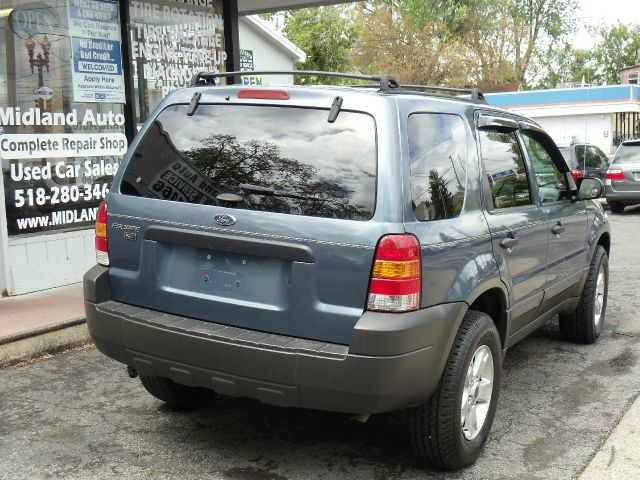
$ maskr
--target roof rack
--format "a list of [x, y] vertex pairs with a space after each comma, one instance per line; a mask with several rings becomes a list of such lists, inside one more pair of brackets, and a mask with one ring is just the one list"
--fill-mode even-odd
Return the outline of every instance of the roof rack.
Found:
[[195, 74], [191, 82], [191, 86], [212, 84], [216, 84], [215, 78], [232, 78], [248, 75], [287, 75], [310, 76], [339, 78], [374, 81], [378, 83], [380, 90], [385, 91], [398, 88], [400, 84], [390, 75], [385, 74], [379, 75], [369, 75], [342, 73], [338, 73], [319, 71], [297, 70], [291, 71], [241, 71], [214, 73], [204, 72], [199, 72]]
[[407, 92], [439, 92], [455, 94], [462, 96], [468, 95], [471, 100], [484, 101], [485, 97], [480, 89], [474, 88], [469, 89], [422, 85], [400, 85], [398, 81], [392, 76], [387, 74], [375, 75], [369, 75], [345, 73], [338, 73], [322, 71], [296, 70], [290, 71], [240, 71], [213, 73], [207, 72], [199, 72], [195, 74], [191, 82], [191, 86], [216, 85], [216, 79], [223, 78], [234, 78], [249, 75], [286, 75], [309, 76], [340, 78], [371, 81], [377, 83], [370, 85], [353, 85], [354, 87], [365, 88], [378, 88], [382, 91]]

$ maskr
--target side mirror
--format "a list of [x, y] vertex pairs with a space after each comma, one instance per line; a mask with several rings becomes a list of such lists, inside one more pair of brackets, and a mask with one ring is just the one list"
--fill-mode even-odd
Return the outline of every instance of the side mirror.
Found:
[[577, 184], [578, 196], [580, 200], [587, 200], [596, 199], [601, 197], [604, 191], [604, 186], [601, 180], [597, 178], [591, 177], [583, 177], [579, 178]]

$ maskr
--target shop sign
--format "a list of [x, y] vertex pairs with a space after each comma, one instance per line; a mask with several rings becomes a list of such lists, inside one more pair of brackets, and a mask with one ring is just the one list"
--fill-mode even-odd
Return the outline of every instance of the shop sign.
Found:
[[240, 49], [240, 70], [248, 72], [254, 70], [254, 63], [253, 50], [246, 50]]
[[3, 135], [0, 139], [0, 159], [9, 160], [44, 158], [66, 158], [111, 155], [122, 155], [126, 154], [127, 142], [126, 137], [121, 133], [72, 133], [68, 134], [11, 134]]
[[[73, 108], [66, 112], [49, 112], [38, 108], [0, 107], [0, 158], [5, 168], [5, 200], [8, 230], [10, 235], [40, 232], [68, 228], [77, 228], [95, 221], [97, 205], [107, 195], [111, 181], [119, 166], [121, 156], [125, 154], [128, 144], [124, 134], [112, 130], [121, 128], [124, 123], [123, 113], [83, 111]], [[91, 133], [43, 133], [51, 127], [63, 129], [92, 128]], [[4, 133], [7, 126], [12, 130], [25, 127], [36, 130], [31, 133]], [[101, 133], [99, 129], [107, 129], [111, 131]]]
[[242, 85], [255, 86], [259, 85], [263, 85], [264, 81], [264, 76], [250, 75], [248, 76], [243, 76], [241, 77]]
[[68, 0], [68, 18], [73, 60], [72, 75], [74, 98], [75, 102], [92, 102], [125, 103], [124, 79], [122, 67], [120, 26], [117, 0]]
[[136, 79], [144, 84], [148, 95], [152, 92], [158, 92], [162, 98], [175, 89], [188, 86], [195, 73], [204, 71], [217, 72], [223, 70], [227, 56], [224, 47], [224, 26], [221, 2], [217, 0], [147, 0], [143, 1], [129, 0], [131, 22], [130, 25], [131, 47]]
[[59, 32], [60, 24], [60, 18], [54, 9], [50, 6], [40, 3], [31, 3], [18, 6], [13, 9], [10, 15], [10, 24], [13, 32], [21, 38], [26, 39], [33, 36], [45, 34], [55, 34]]

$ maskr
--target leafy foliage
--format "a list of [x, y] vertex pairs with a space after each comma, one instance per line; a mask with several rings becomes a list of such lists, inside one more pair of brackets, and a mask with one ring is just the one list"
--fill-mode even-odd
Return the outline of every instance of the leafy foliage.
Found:
[[592, 33], [598, 40], [593, 49], [589, 51], [575, 48], [566, 42], [559, 47], [550, 51], [543, 65], [543, 69], [547, 72], [537, 85], [541, 88], [551, 88], [562, 82], [584, 82], [588, 84], [619, 84], [619, 73], [622, 68], [638, 64], [640, 49], [640, 26], [629, 24], [619, 23], [608, 27], [593, 28]]
[[[285, 14], [284, 34], [307, 54], [307, 58], [305, 62], [297, 64], [296, 68], [300, 70], [350, 71], [352, 66], [350, 50], [359, 34], [358, 27], [354, 22], [350, 11], [352, 7], [337, 6], [335, 7], [323, 7], [295, 10]], [[300, 77], [300, 83], [312, 83], [315, 81], [306, 77]], [[326, 79], [321, 82], [326, 84]]]
[[622, 68], [636, 64], [640, 47], [640, 26], [619, 23], [610, 27], [601, 27], [598, 31], [601, 41], [597, 45], [593, 52], [593, 63], [598, 66], [596, 76], [601, 83], [614, 84], [619, 83], [618, 73]]

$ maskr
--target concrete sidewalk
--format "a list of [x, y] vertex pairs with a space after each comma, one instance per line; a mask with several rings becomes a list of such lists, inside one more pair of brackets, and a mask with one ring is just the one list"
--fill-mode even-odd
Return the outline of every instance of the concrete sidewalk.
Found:
[[82, 283], [72, 285], [14, 297], [0, 298], [0, 366], [30, 359], [43, 353], [90, 341], [84, 317]]
[[621, 479], [633, 479], [640, 478], [640, 397], [637, 397], [631, 406], [623, 416], [621, 420], [578, 478], [582, 480]]

